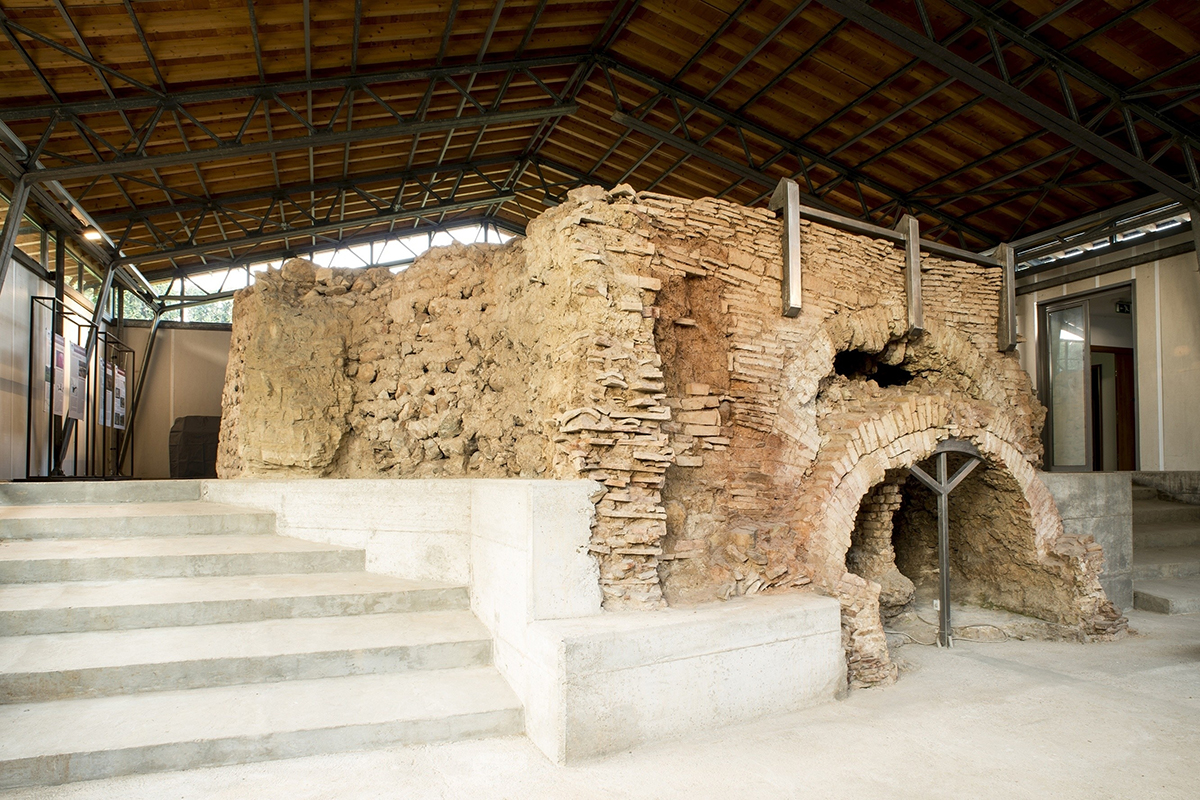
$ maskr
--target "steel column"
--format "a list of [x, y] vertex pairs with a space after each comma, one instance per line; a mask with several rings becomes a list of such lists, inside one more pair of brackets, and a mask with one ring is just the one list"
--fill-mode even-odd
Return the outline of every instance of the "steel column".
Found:
[[163, 313], [162, 309], [158, 307], [155, 311], [148, 336], [141, 369], [138, 373], [134, 394], [128, 409], [125, 432], [122, 437], [114, 472], [120, 476], [133, 436], [136, 413], [139, 407], [156, 339]]
[[31, 186], [23, 177], [14, 181], [14, 189], [2, 228], [0, 228], [0, 292], [2, 292], [12, 258], [16, 240], [30, 194]]
[[[939, 613], [938, 645], [944, 647], [953, 647], [950, 589], [949, 494], [982, 462], [982, 457], [973, 445], [959, 440], [946, 440], [939, 444], [934, 453], [937, 478], [931, 476], [915, 463], [910, 469], [911, 474], [936, 494], [938, 515]], [[948, 455], [951, 451], [965, 456], [967, 460], [955, 473], [953, 477], [948, 477]]]

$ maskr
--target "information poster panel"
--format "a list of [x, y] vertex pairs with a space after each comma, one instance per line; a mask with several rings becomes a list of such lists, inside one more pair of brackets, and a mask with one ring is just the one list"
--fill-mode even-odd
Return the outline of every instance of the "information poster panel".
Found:
[[100, 365], [100, 373], [103, 377], [101, 385], [103, 389], [103, 396], [97, 410], [97, 417], [99, 425], [103, 427], [111, 427], [113, 414], [114, 365], [109, 362], [101, 360]]
[[55, 333], [53, 341], [53, 389], [52, 393], [53, 399], [53, 414], [61, 416], [65, 413], [65, 390], [67, 379], [66, 350], [64, 337]]
[[113, 427], [123, 431], [126, 427], [126, 373], [124, 369], [116, 368], [113, 386], [114, 401], [113, 406]]
[[126, 372], [111, 362], [104, 362], [105, 386], [104, 399], [101, 407], [98, 412], [98, 417], [102, 426], [123, 430], [126, 426]]
[[69, 395], [68, 417], [79, 421], [83, 420], [87, 389], [88, 369], [88, 363], [86, 349], [76, 343], [71, 343], [71, 363]]

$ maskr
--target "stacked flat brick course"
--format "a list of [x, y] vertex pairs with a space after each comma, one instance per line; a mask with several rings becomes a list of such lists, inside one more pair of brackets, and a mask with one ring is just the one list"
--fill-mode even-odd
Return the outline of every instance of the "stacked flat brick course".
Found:
[[[221, 456], [222, 475], [272, 474], [590, 478], [599, 484], [593, 542], [607, 608], [650, 608], [766, 592], [818, 589], [841, 598], [851, 680], [861, 685], [895, 679], [880, 621], [880, 578], [902, 590], [888, 536], [902, 474], [950, 436], [971, 441], [1004, 481], [976, 486], [991, 497], [1016, 557], [970, 583], [977, 593], [1101, 637], [1125, 624], [1099, 588], [1099, 546], [1065, 537], [1050, 495], [1037, 477], [1043, 413], [1013, 355], [995, 352], [1000, 276], [996, 268], [924, 257], [925, 333], [907, 330], [902, 251], [891, 243], [802, 223], [803, 307], [798, 318], [782, 317], [780, 224], [773, 213], [713, 199], [694, 200], [590, 186], [530, 223], [526, 237], [502, 247], [457, 247], [431, 251], [402, 273], [319, 270], [293, 262], [237, 296]], [[850, 350], [879, 367], [902, 369], [911, 379], [883, 387], [868, 375], [838, 375], [834, 357]], [[877, 513], [875, 545], [847, 557], [864, 499]], [[272, 352], [289, 345], [321, 353], [310, 360]], [[1004, 591], [1011, 581], [1034, 590]]]

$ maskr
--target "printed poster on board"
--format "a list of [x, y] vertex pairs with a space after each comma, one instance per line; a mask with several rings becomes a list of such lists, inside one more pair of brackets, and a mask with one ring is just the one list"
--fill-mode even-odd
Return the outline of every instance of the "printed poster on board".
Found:
[[100, 364], [103, 379], [102, 383], [103, 391], [103, 397], [97, 410], [97, 417], [100, 427], [111, 427], [112, 423], [114, 368], [113, 364], [101, 359]]
[[111, 362], [103, 362], [105, 381], [104, 400], [98, 412], [98, 417], [102, 426], [123, 430], [126, 426], [126, 371]]
[[87, 389], [88, 371], [86, 348], [71, 342], [71, 369], [69, 395], [68, 417], [81, 422], [84, 418], [84, 412]]
[[124, 369], [116, 368], [113, 386], [113, 422], [112, 427], [122, 430], [126, 429], [126, 373]]
[[64, 338], [58, 334], [53, 335], [53, 376], [50, 375], [51, 369], [47, 367], [47, 383], [53, 378], [53, 391], [48, 393], [47, 397], [53, 396], [53, 414], [61, 416], [65, 413], [65, 391], [67, 371], [66, 366], [66, 351]]

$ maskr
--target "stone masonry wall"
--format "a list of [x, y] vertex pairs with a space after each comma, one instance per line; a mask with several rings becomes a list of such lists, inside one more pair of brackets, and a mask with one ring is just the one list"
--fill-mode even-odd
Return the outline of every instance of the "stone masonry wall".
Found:
[[1000, 277], [996, 269], [924, 256], [925, 333], [907, 329], [901, 251], [887, 242], [802, 223], [803, 309], [796, 319], [782, 317], [780, 226], [773, 213], [711, 199], [695, 200], [589, 187], [530, 223], [526, 238], [505, 245], [432, 250], [403, 272], [322, 270], [295, 260], [237, 295], [223, 425], [221, 475], [587, 477], [602, 484], [591, 548], [599, 562], [606, 608], [653, 607], [813, 586], [842, 600], [851, 679], [860, 686], [894, 679], [880, 620], [879, 591], [904, 592], [893, 554], [866, 570], [850, 545], [870, 531], [885, 554], [904, 474], [947, 437], [971, 440], [985, 456], [998, 516], [977, 521], [997, 528], [1019, 556], [1011, 565], [977, 558], [979, 598], [1076, 626], [1090, 635], [1109, 635], [1124, 625], [1097, 582], [1101, 554], [1093, 542], [1065, 537], [1051, 498], [1036, 476], [1043, 414], [1014, 355], [995, 352]]

